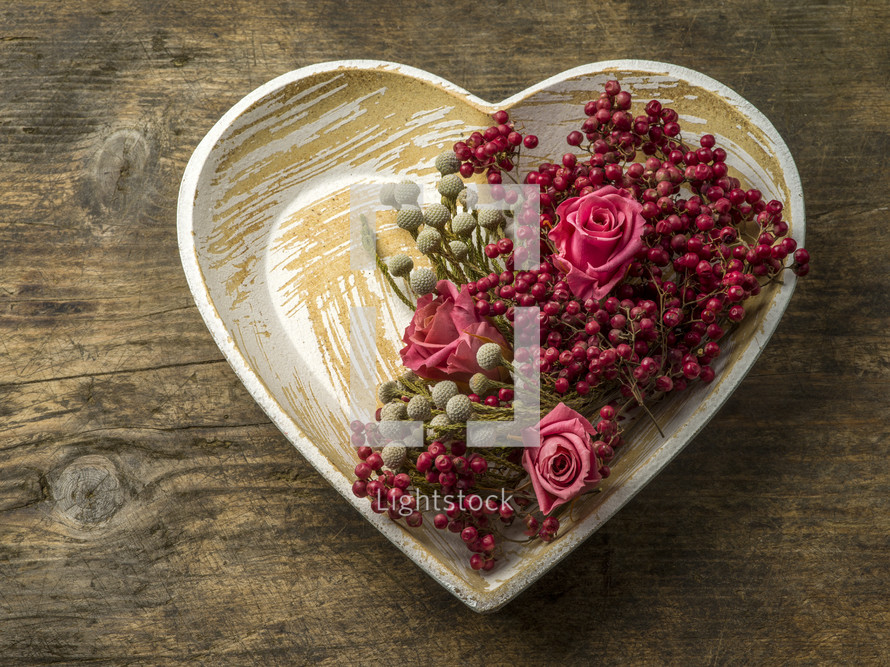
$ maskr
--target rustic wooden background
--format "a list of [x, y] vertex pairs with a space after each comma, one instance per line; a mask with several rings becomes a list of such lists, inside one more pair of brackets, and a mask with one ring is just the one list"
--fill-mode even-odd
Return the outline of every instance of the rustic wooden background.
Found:
[[[732, 1], [707, 3], [403, 2], [262, 1], [206, 2], [20, 0], [0, 5], [0, 635], [2, 664], [51, 663], [362, 664], [386, 663], [455, 664], [677, 664], [890, 663], [890, 343], [888, 195], [890, 184], [890, 6], [885, 2]], [[378, 58], [404, 62], [444, 76], [486, 99], [499, 99], [566, 68], [598, 60], [631, 57], [665, 60], [700, 70], [738, 91], [771, 118], [797, 159], [805, 191], [813, 269], [753, 372], [704, 432], [624, 510], [533, 588], [495, 615], [476, 616], [412, 564], [351, 509], [277, 432], [236, 379], [202, 323], [181, 271], [176, 245], [175, 204], [180, 178], [191, 151], [218, 118], [247, 91], [288, 70], [329, 59]]]

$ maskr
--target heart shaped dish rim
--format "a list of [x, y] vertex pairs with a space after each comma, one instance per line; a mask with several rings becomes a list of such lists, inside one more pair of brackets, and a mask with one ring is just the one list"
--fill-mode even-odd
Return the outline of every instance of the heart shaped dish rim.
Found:
[[747, 374], [777, 326], [793, 293], [797, 279], [790, 272], [776, 291], [745, 354], [747, 363], [734, 365], [694, 415], [668, 437], [646, 462], [646, 469], [628, 479], [598, 510], [549, 546], [547, 555], [491, 590], [480, 592], [466, 586], [434, 557], [405, 536], [404, 528], [369, 510], [367, 502], [353, 497], [350, 481], [305, 434], [287, 411], [273, 398], [236, 343], [214, 303], [199, 262], [195, 239], [195, 210], [199, 180], [216, 145], [230, 126], [257, 102], [306, 77], [345, 70], [387, 70], [448, 91], [473, 106], [490, 112], [513, 106], [536, 93], [544, 91], [570, 79], [618, 71], [665, 75], [689, 82], [722, 97], [755, 125], [770, 141], [790, 196], [785, 204], [793, 221], [792, 234], [799, 244], [803, 244], [805, 224], [803, 197], [799, 174], [787, 146], [769, 120], [749, 102], [716, 80], [690, 69], [671, 64], [644, 60], [611, 60], [588, 64], [564, 71], [498, 103], [488, 103], [443, 78], [409, 66], [377, 60], [348, 60], [327, 62], [292, 71], [277, 77], [248, 94], [224, 114], [197, 146], [186, 167], [180, 187], [177, 212], [178, 243], [182, 263], [191, 292], [208, 329], [233, 370], [270, 419], [307, 460], [371, 523], [432, 577], [476, 612], [495, 611], [518, 595], [583, 542], [647, 484], [702, 429]]

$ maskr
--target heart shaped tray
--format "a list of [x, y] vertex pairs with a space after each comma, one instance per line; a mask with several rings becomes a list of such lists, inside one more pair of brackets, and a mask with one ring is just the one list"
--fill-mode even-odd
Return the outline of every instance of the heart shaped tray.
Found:
[[[599, 94], [604, 82], [615, 77], [639, 102], [655, 97], [678, 110], [687, 143], [707, 132], [730, 154], [726, 162], [745, 184], [783, 202], [792, 237], [804, 244], [804, 209], [800, 178], [788, 149], [770, 122], [739, 95], [701, 73], [666, 63], [622, 60], [596, 63], [566, 71], [497, 104], [487, 103], [439, 77], [407, 66], [377, 61], [339, 61], [308, 67], [280, 76], [247, 95], [221, 118], [197, 147], [186, 168], [178, 200], [178, 235], [182, 263], [196, 303], [214, 339], [249, 392], [289, 440], [337, 490], [406, 555], [477, 612], [497, 609], [531, 584], [601, 526], [673, 458], [711, 418], [750, 369], [776, 327], [793, 292], [796, 277], [786, 270], [783, 281], [763, 290], [716, 364], [717, 380], [658, 403], [654, 412], [666, 438], [648, 421], [636, 420], [601, 492], [580, 498], [553, 544], [509, 545], [504, 563], [483, 576], [466, 566], [467, 552], [457, 536], [428, 527], [410, 530], [370, 511], [369, 503], [350, 493], [357, 456], [349, 441], [349, 308], [356, 305], [378, 308], [378, 379], [398, 376], [401, 335], [411, 315], [373, 271], [351, 271], [349, 257], [350, 185], [411, 179], [424, 185], [430, 202], [436, 180], [434, 157], [473, 130], [490, 125], [490, 114], [501, 107], [541, 140], [528, 164], [549, 160], [565, 151], [564, 137], [583, 120], [583, 103]], [[391, 220], [378, 218], [380, 243], [391, 251], [402, 242]]]

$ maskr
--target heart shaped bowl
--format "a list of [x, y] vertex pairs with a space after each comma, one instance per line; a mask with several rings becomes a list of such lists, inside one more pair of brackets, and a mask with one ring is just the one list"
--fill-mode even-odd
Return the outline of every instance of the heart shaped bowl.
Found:
[[[311, 66], [280, 76], [247, 95], [221, 118], [197, 147], [186, 168], [178, 200], [178, 234], [182, 262], [195, 301], [214, 339], [247, 389], [294, 446], [360, 513], [432, 577], [476, 611], [492, 611], [512, 599], [599, 528], [674, 457], [712, 417], [750, 369], [776, 327], [795, 287], [795, 275], [784, 271], [784, 281], [765, 288], [724, 347], [713, 384], [700, 384], [657, 405], [654, 411], [665, 437], [648, 420], [637, 419], [626, 433], [626, 443], [600, 493], [580, 498], [552, 544], [511, 545], [498, 567], [483, 576], [467, 567], [467, 551], [456, 535], [433, 528], [429, 518], [421, 529], [409, 529], [371, 511], [370, 504], [351, 495], [352, 472], [358, 459], [349, 439], [349, 309], [353, 306], [377, 308], [377, 376], [380, 381], [400, 375], [401, 334], [412, 315], [385, 286], [377, 272], [350, 270], [350, 185], [411, 179], [422, 184], [427, 202], [434, 201], [435, 157], [472, 131], [489, 125], [491, 112], [508, 109], [512, 120], [540, 138], [537, 154], [524, 156], [525, 166], [552, 159], [566, 150], [564, 137], [583, 120], [583, 106], [612, 77], [633, 94], [636, 104], [655, 97], [677, 109], [687, 144], [710, 132], [727, 152], [731, 172], [769, 197], [783, 201], [792, 237], [804, 244], [804, 209], [800, 178], [788, 149], [771, 123], [749, 103], [721, 84], [697, 72], [667, 63], [618, 59], [568, 70], [497, 104], [487, 103], [439, 77], [407, 66], [377, 61], [340, 61]], [[378, 241], [386, 254], [400, 247], [411, 252], [393, 218], [377, 214]]]

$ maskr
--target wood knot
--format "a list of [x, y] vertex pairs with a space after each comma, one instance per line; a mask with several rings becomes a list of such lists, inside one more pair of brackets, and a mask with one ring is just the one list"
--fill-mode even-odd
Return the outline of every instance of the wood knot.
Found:
[[118, 212], [125, 212], [144, 197], [147, 185], [146, 178], [150, 177], [156, 157], [154, 147], [144, 134], [134, 129], [119, 129], [108, 136], [93, 157], [90, 166], [91, 188], [94, 201], [106, 209]]
[[66, 519], [79, 527], [89, 527], [104, 523], [119, 510], [124, 503], [125, 493], [118, 476], [115, 465], [105, 457], [97, 455], [87, 455], [76, 459], [63, 470], [51, 485], [51, 492], [58, 511]]

